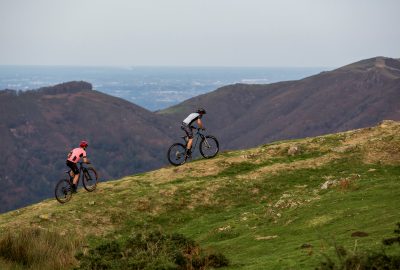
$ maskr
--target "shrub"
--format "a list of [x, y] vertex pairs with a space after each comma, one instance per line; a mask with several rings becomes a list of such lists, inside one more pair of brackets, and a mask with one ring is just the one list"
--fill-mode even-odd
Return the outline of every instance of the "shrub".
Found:
[[[322, 270], [349, 270], [353, 269], [364, 270], [377, 270], [382, 269], [389, 270], [400, 269], [400, 254], [394, 255], [390, 255], [386, 252], [384, 248], [378, 252], [371, 252], [357, 253], [351, 254], [345, 249], [341, 246], [335, 246], [335, 251], [336, 259], [326, 256], [326, 261], [320, 263], [320, 265], [315, 269]], [[397, 236], [392, 238], [384, 239], [382, 244], [385, 246], [390, 246], [396, 243], [400, 245], [400, 223], [397, 223], [398, 228], [394, 231]]]
[[80, 267], [76, 269], [84, 270], [95, 269], [145, 269], [174, 270], [183, 269], [187, 270], [204, 269], [211, 267], [215, 268], [225, 266], [229, 263], [225, 256], [219, 253], [208, 253], [203, 250], [192, 240], [180, 234], [167, 235], [157, 231], [145, 234], [141, 233], [133, 235], [126, 240], [119, 242], [116, 240], [104, 243], [92, 249], [86, 254], [80, 253], [75, 257], [80, 260]]

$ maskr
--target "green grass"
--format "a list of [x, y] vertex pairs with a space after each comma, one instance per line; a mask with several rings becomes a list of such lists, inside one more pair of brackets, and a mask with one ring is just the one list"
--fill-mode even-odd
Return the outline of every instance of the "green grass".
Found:
[[[178, 226], [178, 219], [173, 219], [173, 224], [164, 223], [164, 226], [180, 227], [179, 232], [196, 237], [203, 243], [221, 248], [222, 252], [232, 259], [233, 263], [244, 264], [243, 269], [259, 269], [264, 266], [300, 269], [314, 265], [321, 259], [319, 253], [326, 252], [328, 241], [333, 239], [350, 247], [354, 244], [355, 240], [350, 237], [351, 232], [359, 230], [367, 231], [371, 236], [366, 239], [359, 239], [358, 247], [373, 247], [382, 239], [382, 235], [390, 233], [393, 226], [398, 219], [397, 208], [399, 185], [399, 170], [395, 167], [383, 167], [379, 169], [383, 174], [370, 177], [364, 172], [369, 168], [358, 164], [350, 164], [346, 159], [339, 163], [315, 170], [303, 170], [292, 173], [285, 173], [262, 182], [260, 186], [267, 189], [269, 185], [274, 186], [275, 190], [265, 190], [266, 197], [275, 198], [286, 191], [292, 191], [293, 185], [306, 184], [311, 188], [317, 188], [320, 183], [319, 176], [336, 174], [344, 177], [356, 173], [362, 173], [361, 179], [357, 181], [358, 189], [342, 191], [338, 189], [328, 190], [320, 199], [305, 205], [292, 208], [275, 209], [280, 217], [268, 215], [269, 204], [258, 202], [258, 198], [251, 198], [245, 188], [236, 183], [232, 183], [226, 186], [226, 190], [221, 192], [219, 196], [229, 201], [229, 207], [222, 209], [217, 204], [214, 208], [202, 209], [197, 209], [197, 218]], [[308, 255], [300, 248], [303, 243], [310, 243], [314, 246], [312, 255]], [[301, 197], [312, 197], [313, 191], [308, 189], [295, 196], [297, 200]], [[275, 236], [279, 237], [269, 240], [255, 240], [255, 236]], [[376, 226], [383, 222], [385, 226]], [[274, 180], [274, 185], [268, 182]]]
[[[324, 258], [324, 254], [331, 256], [335, 255], [334, 243], [342, 245], [349, 250], [372, 250], [380, 248], [382, 239], [391, 236], [395, 225], [399, 220], [400, 162], [400, 124], [394, 124], [392, 128], [382, 131], [378, 128], [298, 140], [285, 141], [243, 151], [224, 152], [215, 159], [190, 162], [179, 168], [165, 168], [158, 171], [127, 177], [120, 180], [101, 184], [94, 193], [87, 193], [82, 190], [66, 205], [61, 205], [51, 200], [0, 216], [0, 235], [5, 235], [16, 226], [40, 227], [46, 230], [80, 235], [83, 242], [78, 250], [85, 250], [85, 244], [92, 248], [116, 239], [123, 242], [138, 233], [152, 230], [170, 234], [178, 233], [196, 241], [202, 248], [222, 253], [229, 259], [230, 265], [223, 269], [314, 269]], [[0, 267], [9, 267], [13, 265], [0, 251]], [[368, 232], [368, 237], [358, 238], [350, 236], [355, 231]], [[322, 190], [321, 185], [328, 180], [335, 181], [336, 185]], [[295, 144], [300, 150], [293, 155], [288, 155], [288, 149]], [[210, 168], [213, 173], [201, 174], [191, 174], [199, 170], [207, 172]], [[376, 161], [370, 157], [376, 153], [383, 156]], [[49, 218], [40, 218], [45, 213]], [[309, 244], [308, 248], [301, 248], [305, 244]], [[346, 151], [336, 151], [341, 147]], [[384, 159], [386, 152], [390, 158]], [[72, 268], [66, 264], [65, 269]]]
[[[235, 179], [237, 175], [251, 171], [260, 166], [246, 163], [231, 167], [216, 176], [207, 178], [206, 181], [219, 181], [221, 185], [208, 206], [200, 204], [190, 212], [185, 207], [193, 190], [190, 185], [181, 188], [175, 194], [173, 203], [165, 204], [165, 211], [150, 219], [145, 217], [145, 224], [156, 224], [168, 231], [175, 231], [196, 239], [202, 244], [218, 249], [229, 257], [233, 264], [232, 268], [257, 269], [264, 266], [300, 269], [316, 265], [324, 252], [333, 253], [329, 242], [335, 240], [350, 248], [355, 244], [355, 239], [350, 237], [351, 233], [359, 230], [366, 231], [371, 235], [366, 239], [359, 239], [357, 243], [358, 248], [367, 248], [376, 247], [383, 235], [390, 233], [393, 226], [398, 219], [396, 203], [399, 189], [400, 171], [397, 166], [374, 166], [363, 164], [355, 158], [345, 158], [316, 169], [306, 169], [287, 172], [274, 176], [266, 176], [255, 182], [249, 183]], [[334, 174], [338, 179], [360, 175], [354, 182], [354, 186], [347, 190], [336, 188], [315, 193], [323, 181], [322, 177]], [[293, 194], [294, 202], [299, 204], [292, 207], [283, 204], [282, 208], [273, 206], [284, 193]], [[300, 248], [305, 242], [313, 245], [312, 254]], [[279, 236], [270, 240], [257, 240], [256, 237]], [[256, 186], [260, 191], [253, 197], [251, 191]], [[306, 185], [308, 187], [298, 190], [294, 187], [300, 185]], [[313, 199], [317, 196], [321, 198], [307, 203], [307, 200]], [[373, 167], [378, 169], [372, 173], [367, 172]], [[382, 221], [386, 226], [375, 226]], [[130, 224], [140, 224], [131, 219]], [[200, 182], [201, 178], [192, 181]], [[272, 208], [274, 212], [268, 212]]]

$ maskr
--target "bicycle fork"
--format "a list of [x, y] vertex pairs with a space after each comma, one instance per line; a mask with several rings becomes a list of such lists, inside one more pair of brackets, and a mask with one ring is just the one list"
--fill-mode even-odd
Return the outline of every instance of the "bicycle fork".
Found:
[[204, 135], [202, 138], [205, 143], [205, 146], [208, 148], [210, 148], [210, 143], [209, 145], [208, 141]]

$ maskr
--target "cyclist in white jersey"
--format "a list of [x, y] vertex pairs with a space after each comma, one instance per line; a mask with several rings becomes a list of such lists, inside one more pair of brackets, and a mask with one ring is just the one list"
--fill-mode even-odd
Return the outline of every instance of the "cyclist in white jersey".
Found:
[[195, 123], [196, 121], [198, 128], [203, 129], [204, 129], [203, 124], [201, 120], [202, 116], [206, 113], [205, 109], [201, 108], [200, 108], [194, 113], [192, 113], [187, 116], [183, 121], [181, 128], [185, 131], [188, 138], [187, 148], [186, 151], [186, 155], [189, 156], [191, 155], [191, 149], [193, 141], [193, 129], [196, 128], [191, 125]]

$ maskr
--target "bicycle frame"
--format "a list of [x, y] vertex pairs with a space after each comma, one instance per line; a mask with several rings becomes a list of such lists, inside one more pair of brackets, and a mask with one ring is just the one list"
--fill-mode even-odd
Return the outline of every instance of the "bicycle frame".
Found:
[[[194, 137], [197, 137], [192, 139], [194, 140], [195, 138], [196, 140], [194, 144], [192, 144], [192, 148], [190, 149], [196, 149], [197, 143], [199, 142], [199, 138], [200, 136], [201, 140], [205, 140], [205, 136], [197, 129]], [[188, 141], [188, 137], [186, 136], [183, 137], [183, 138], [185, 142], [185, 148], [187, 145]]]
[[[84, 169], [85, 169], [87, 168], [83, 167], [83, 162], [79, 162], [79, 175], [77, 185], [78, 185], [80, 181], [83, 176]], [[69, 180], [72, 185], [73, 182], [73, 177], [74, 179], [75, 173], [70, 169], [67, 173], [69, 176], [70, 177]], [[74, 175], [74, 176], [71, 176], [71, 171]]]

